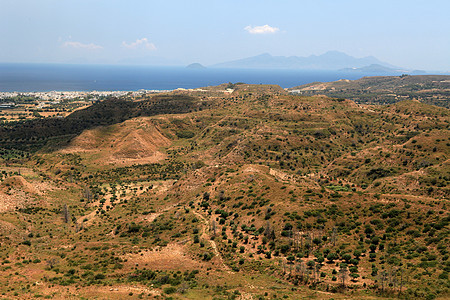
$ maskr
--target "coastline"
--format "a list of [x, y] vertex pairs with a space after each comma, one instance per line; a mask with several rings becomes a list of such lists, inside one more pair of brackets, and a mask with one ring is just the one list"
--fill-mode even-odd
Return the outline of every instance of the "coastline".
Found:
[[355, 80], [365, 76], [400, 75], [398, 74], [386, 74], [354, 72], [345, 72], [333, 70], [266, 69], [222, 69], [218, 68], [192, 69], [181, 67], [120, 66], [88, 65], [46, 65], [24, 64], [0, 64], [0, 92], [20, 93], [41, 92], [69, 92], [76, 91], [80, 92], [111, 91], [117, 92], [124, 91], [136, 92], [140, 90], [169, 91], [177, 89], [193, 89], [210, 86], [215, 86], [230, 82], [243, 82], [249, 84], [276, 84], [284, 88], [289, 88], [300, 85], [315, 82], [330, 82], [342, 79]]

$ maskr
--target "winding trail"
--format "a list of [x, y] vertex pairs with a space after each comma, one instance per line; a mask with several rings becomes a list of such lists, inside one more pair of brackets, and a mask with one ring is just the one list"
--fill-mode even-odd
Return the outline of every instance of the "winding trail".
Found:
[[158, 217], [165, 212], [166, 212], [174, 208], [179, 205], [180, 202], [178, 202], [170, 205], [164, 208], [158, 209], [158, 211], [154, 213], [152, 213], [144, 217], [143, 219], [147, 220], [148, 222], [152, 222]]
[[225, 270], [230, 274], [234, 274], [226, 264], [225, 264], [221, 255], [217, 248], [217, 246], [214, 240], [209, 239], [207, 231], [209, 226], [209, 222], [208, 221], [204, 216], [199, 213], [195, 211], [191, 211], [203, 221], [202, 230], [202, 238], [207, 239], [210, 244], [213, 250], [215, 255], [218, 259]]

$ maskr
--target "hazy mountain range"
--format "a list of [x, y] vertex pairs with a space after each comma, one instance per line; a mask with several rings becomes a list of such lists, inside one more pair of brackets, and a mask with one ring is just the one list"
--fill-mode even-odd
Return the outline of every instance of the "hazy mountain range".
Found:
[[[276, 69], [307, 70], [324, 70], [350, 72], [355, 72], [381, 74], [424, 74], [427, 72], [420, 70], [410, 70], [396, 66], [380, 60], [373, 56], [358, 58], [354, 57], [342, 52], [336, 51], [329, 51], [320, 55], [311, 55], [306, 57], [296, 56], [274, 56], [268, 53], [264, 53], [259, 55], [215, 64], [207, 66], [210, 68], [224, 68], [255, 69]], [[124, 65], [170, 66], [179, 66], [184, 64], [180, 61], [157, 56], [146, 56], [144, 57], [137, 57], [124, 59], [114, 62], [115, 64]], [[191, 69], [204, 69], [203, 65], [197, 62], [187, 65]], [[81, 59], [76, 59], [67, 63], [94, 63], [94, 62]], [[108, 63], [104, 60], [102, 63]]]
[[385, 62], [381, 61], [372, 56], [357, 58], [338, 51], [330, 51], [320, 55], [312, 55], [307, 57], [291, 56], [273, 56], [267, 53], [255, 56], [213, 65], [212, 67], [229, 68], [250, 68], [273, 69], [288, 69], [331, 70], [350, 69], [361, 68], [373, 65], [377, 65], [383, 67], [385, 71], [388, 70], [395, 70], [402, 69]]
[[400, 74], [398, 73], [413, 75], [422, 75], [427, 74], [427, 72], [423, 70], [410, 70], [398, 68], [392, 68], [377, 64], [373, 64], [371, 65], [358, 68], [347, 68], [341, 69], [338, 71], [347, 72], [355, 72], [366, 73], [387, 74]]

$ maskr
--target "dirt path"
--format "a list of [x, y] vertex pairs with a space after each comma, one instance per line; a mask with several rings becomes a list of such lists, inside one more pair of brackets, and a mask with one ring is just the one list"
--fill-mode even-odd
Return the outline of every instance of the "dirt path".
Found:
[[149, 214], [148, 215], [143, 217], [146, 221], [151, 222], [152, 222], [158, 217], [165, 212], [170, 210], [177, 206], [180, 203], [177, 203], [170, 205], [164, 208], [158, 210], [157, 212]]
[[[93, 220], [93, 219], [96, 215], [97, 210], [95, 210], [90, 213], [86, 215], [81, 216], [76, 220], [77, 224], [88, 223], [85, 225], [91, 225], [89, 221]], [[84, 221], [85, 220], [87, 221]]]
[[230, 274], [234, 274], [226, 264], [225, 264], [221, 255], [217, 248], [216, 242], [210, 239], [209, 239], [207, 231], [209, 226], [209, 222], [208, 221], [204, 216], [199, 213], [195, 211], [192, 212], [203, 221], [202, 230], [202, 238], [207, 239], [210, 244], [210, 245], [213, 249], [215, 255], [219, 260], [224, 269]]

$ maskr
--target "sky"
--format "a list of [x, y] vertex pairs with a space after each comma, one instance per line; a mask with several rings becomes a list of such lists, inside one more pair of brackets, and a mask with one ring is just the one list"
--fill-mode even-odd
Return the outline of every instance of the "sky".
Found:
[[207, 65], [268, 53], [278, 56], [300, 56], [319, 55], [332, 50], [341, 51], [356, 57], [374, 56], [380, 60], [404, 68], [450, 72], [450, 0], [444, 0], [242, 0], [35, 0], [0, 0], [0, 62], [135, 64], [153, 64], [184, 65], [196, 62]]

